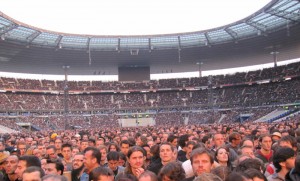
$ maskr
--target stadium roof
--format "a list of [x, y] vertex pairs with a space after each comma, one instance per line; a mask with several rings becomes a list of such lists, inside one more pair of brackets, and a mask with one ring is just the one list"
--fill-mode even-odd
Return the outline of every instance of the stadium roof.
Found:
[[[0, 71], [35, 73], [62, 74], [61, 66], [69, 64], [72, 68], [71, 74], [86, 74], [90, 75], [99, 70], [107, 70], [106, 74], [117, 74], [113, 67], [124, 66], [152, 66], [152, 72], [162, 65], [167, 66], [175, 63], [181, 63], [182, 70], [174, 68], [173, 72], [195, 70], [195, 63], [209, 59], [222, 47], [220, 51], [225, 52], [227, 45], [243, 47], [243, 41], [247, 47], [254, 42], [264, 47], [276, 45], [286, 39], [294, 39], [293, 36], [299, 37], [300, 7], [300, 2], [297, 0], [273, 0], [259, 11], [244, 19], [228, 25], [212, 29], [202, 31], [186, 33], [155, 35], [123, 36], [101, 36], [70, 34], [49, 31], [33, 27], [19, 22], [0, 12], [0, 58], [1, 66]], [[282, 39], [278, 38], [279, 34]], [[276, 36], [275, 40], [272, 36]]]

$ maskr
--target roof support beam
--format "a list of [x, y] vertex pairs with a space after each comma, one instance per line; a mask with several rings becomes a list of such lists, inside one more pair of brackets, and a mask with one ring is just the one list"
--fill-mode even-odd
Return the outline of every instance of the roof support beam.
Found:
[[121, 40], [122, 39], [118, 38], [118, 44], [116, 49], [119, 53], [121, 51], [120, 46]]
[[238, 37], [237, 33], [236, 32], [232, 30], [227, 27], [227, 28], [224, 29], [233, 39], [235, 42]]
[[245, 22], [245, 23], [253, 27], [259, 31], [266, 36], [267, 36], [267, 26], [259, 23], [258, 22], [246, 21]]
[[178, 37], [178, 49], [180, 52], [181, 48], [181, 39], [179, 35]]
[[87, 42], [87, 50], [90, 51], [90, 43], [91, 37], [88, 37]]
[[268, 13], [274, 16], [275, 16], [288, 20], [295, 22], [300, 22], [296, 20], [299, 19], [300, 15], [300, 13], [289, 12], [277, 10], [272, 10], [270, 11], [266, 11], [266, 13]]
[[152, 49], [151, 38], [148, 38], [148, 46], [149, 52], [151, 52], [153, 48]]
[[61, 43], [63, 36], [61, 35], [60, 34], [56, 40], [55, 39], [56, 47], [60, 49], [61, 47]]
[[205, 45], [207, 46], [211, 46], [211, 40], [207, 32], [204, 33], [206, 40]]
[[31, 44], [34, 39], [38, 37], [41, 33], [40, 31], [37, 31], [35, 32], [26, 38], [29, 45], [30, 44]]
[[92, 61], [91, 56], [90, 43], [91, 38], [89, 36], [87, 40], [87, 44], [88, 52], [87, 50], [89, 57], [89, 65], [91, 65]]
[[10, 25], [4, 27], [0, 29], [0, 36], [5, 34], [14, 29], [18, 27], [19, 25], [14, 24], [10, 24]]

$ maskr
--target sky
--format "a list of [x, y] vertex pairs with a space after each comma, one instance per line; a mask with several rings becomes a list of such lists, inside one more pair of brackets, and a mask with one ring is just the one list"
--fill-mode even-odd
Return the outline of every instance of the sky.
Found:
[[20, 22], [36, 27], [52, 31], [76, 34], [103, 35], [137, 35], [164, 34], [196, 31], [209, 29], [229, 24], [244, 18], [252, 14], [272, 0], [0, 0], [1, 5], [0, 11]]

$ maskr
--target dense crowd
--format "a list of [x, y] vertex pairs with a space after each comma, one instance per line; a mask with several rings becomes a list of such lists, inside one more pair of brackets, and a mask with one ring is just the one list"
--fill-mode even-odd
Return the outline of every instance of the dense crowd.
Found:
[[[19, 180], [28, 181], [53, 180], [86, 181], [90, 180], [165, 181], [187, 181], [191, 180], [206, 181], [266, 181], [300, 181], [300, 158], [299, 154], [300, 134], [299, 112], [279, 122], [266, 123], [254, 121], [286, 104], [293, 104], [287, 107], [292, 108], [300, 99], [300, 62], [284, 66], [242, 73], [196, 78], [171, 79], [137, 82], [68, 81], [67, 90], [87, 91], [112, 90], [116, 93], [68, 94], [68, 111], [65, 106], [64, 95], [56, 93], [40, 93], [41, 90], [60, 91], [66, 89], [65, 81], [33, 80], [0, 77], [0, 89], [9, 91], [0, 93], [1, 124], [18, 132], [7, 134], [0, 134], [0, 181], [12, 181]], [[139, 113], [155, 120], [155, 126], [141, 127], [136, 121], [136, 127], [122, 127], [120, 120], [129, 116], [138, 116]], [[148, 90], [143, 92], [127, 93], [120, 93], [119, 90]], [[25, 123], [31, 126], [33, 131], [24, 128]], [[267, 84], [262, 81], [272, 79]], [[15, 92], [15, 90], [27, 90], [23, 92]], [[293, 108], [295, 113], [299, 108]], [[200, 89], [192, 90], [191, 87]]]
[[[109, 109], [129, 109], [145, 107], [146, 108], [155, 108], [172, 106], [175, 107], [185, 107], [202, 106], [203, 110], [206, 106], [221, 108], [248, 107], [270, 105], [275, 105], [293, 103], [300, 100], [300, 79], [295, 80], [263, 84], [249, 85], [197, 90], [171, 91], [158, 92], [142, 93], [130, 93], [126, 94], [122, 93], [92, 94], [70, 94], [68, 97], [68, 103], [70, 110], [86, 110]], [[64, 106], [64, 95], [58, 94], [17, 93], [8, 93], [0, 93], [0, 110], [63, 110]]]
[[165, 125], [129, 128], [122, 128], [109, 125], [109, 118], [107, 118], [107, 125], [87, 129], [55, 131], [25, 132], [2, 134], [0, 142], [0, 180], [8, 181], [15, 180], [42, 180], [56, 180], [102, 180], [155, 181], [159, 180], [166, 181], [187, 181], [191, 180], [220, 181], [246, 181], [250, 180], [261, 181], [272, 181], [276, 180], [299, 181], [300, 156], [298, 156], [300, 139], [299, 116], [292, 119], [298, 121], [287, 121], [275, 124], [246, 122], [242, 124], [235, 123], [221, 124], [174, 125], [171, 121]]
[[[242, 72], [233, 74], [210, 76], [212, 77], [190, 78], [168, 79], [153, 80], [142, 82], [122, 82], [114, 81], [110, 82], [94, 81], [68, 81], [67, 85], [69, 90], [85, 91], [100, 90], [112, 90], [116, 91], [123, 90], [149, 90], [153, 89], [176, 88], [183, 88], [205, 86], [211, 85], [216, 86], [232, 84], [239, 84], [247, 82], [252, 82], [271, 79], [274, 80], [279, 80], [288, 77], [294, 77], [300, 75], [300, 62], [299, 62], [273, 68], [267, 68], [260, 70], [246, 72]], [[29, 90], [58, 90], [62, 91], [66, 88], [65, 81], [38, 80], [0, 77], [0, 89], [22, 89]]]

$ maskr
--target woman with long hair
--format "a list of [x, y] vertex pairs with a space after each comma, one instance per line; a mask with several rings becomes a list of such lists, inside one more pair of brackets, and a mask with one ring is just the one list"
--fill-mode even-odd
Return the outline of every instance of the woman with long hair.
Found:
[[146, 159], [146, 153], [144, 149], [142, 147], [138, 146], [134, 146], [130, 148], [127, 155], [127, 161], [125, 170], [117, 175], [115, 179], [117, 181], [121, 179], [122, 178], [134, 178], [137, 180], [138, 177], [145, 171], [144, 167], [144, 163]]
[[215, 161], [219, 163], [221, 166], [225, 166], [231, 169], [231, 164], [229, 160], [229, 149], [226, 147], [221, 147], [217, 149], [215, 153]]

